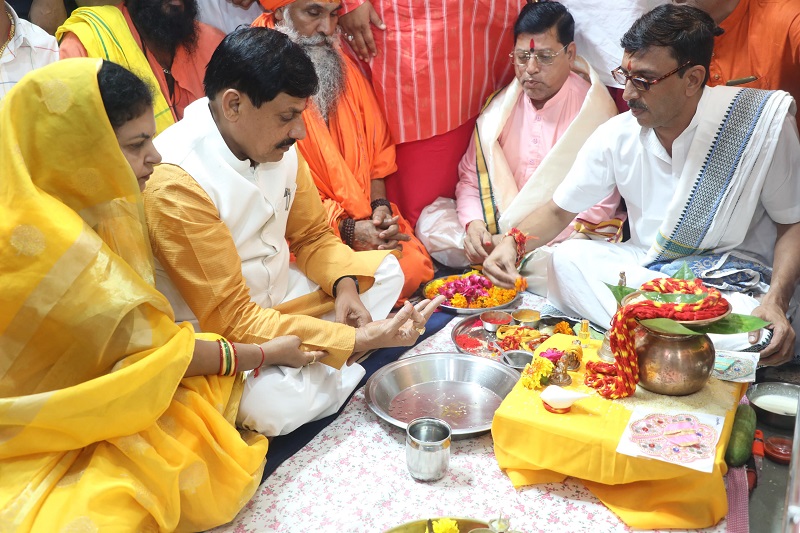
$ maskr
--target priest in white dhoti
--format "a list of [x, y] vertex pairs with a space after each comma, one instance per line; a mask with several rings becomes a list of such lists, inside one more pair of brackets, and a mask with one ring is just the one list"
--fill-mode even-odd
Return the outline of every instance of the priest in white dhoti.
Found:
[[[708, 15], [690, 6], [663, 5], [642, 16], [623, 37], [624, 54], [621, 65], [613, 74], [626, 85], [624, 95], [632, 110], [600, 126], [581, 150], [571, 170], [548, 203], [532, 212], [527, 230], [540, 239], [527, 241], [528, 251], [558, 234], [578, 213], [617, 188], [627, 205], [631, 239], [619, 244], [586, 241], [562, 243], [553, 254], [549, 267], [548, 298], [555, 307], [586, 317], [600, 325], [608, 325], [617, 303], [603, 282], [615, 284], [621, 271], [626, 273], [628, 286], [635, 287], [650, 279], [675, 273], [684, 262], [708, 285], [720, 288], [735, 312], [756, 315], [772, 323], [772, 340], [761, 352], [761, 363], [774, 366], [795, 355], [795, 334], [786, 316], [792, 314], [792, 299], [800, 274], [800, 198], [800, 150], [793, 98], [786, 92], [706, 86], [716, 26]], [[484, 264], [487, 275], [505, 287], [515, 280], [518, 238], [507, 236]], [[716, 337], [716, 348], [745, 349], [757, 341], [758, 334]]]
[[415, 308], [408, 304], [391, 320], [385, 320], [403, 285], [404, 277], [396, 258], [387, 252], [354, 252], [332, 233], [309, 170], [293, 145], [306, 134], [301, 115], [318, 82], [313, 65], [303, 51], [283, 34], [263, 28], [249, 28], [229, 34], [208, 63], [204, 83], [208, 96], [187, 107], [184, 118], [155, 139], [164, 162], [157, 166], [145, 192], [145, 208], [152, 247], [157, 261], [157, 287], [170, 300], [178, 321], [189, 321], [199, 330], [222, 334], [232, 341], [259, 343], [273, 338], [285, 345], [281, 357], [246, 377], [237, 423], [270, 436], [288, 433], [304, 423], [336, 412], [366, 373], [359, 364], [344, 364], [369, 349], [413, 344], [438, 302], [424, 302]]
[[[434, 258], [446, 265], [456, 267], [482, 263], [505, 232], [518, 225], [532, 209], [547, 202], [568, 171], [579, 149], [596, 127], [618, 113], [615, 104], [595, 71], [577, 53], [574, 37], [574, 21], [568, 10], [557, 1], [525, 4], [514, 26], [515, 45], [510, 57], [515, 69], [516, 80], [490, 98], [477, 121], [473, 137], [460, 165], [455, 201], [441, 197], [422, 212], [415, 231]], [[614, 192], [595, 206], [580, 214], [551, 244], [563, 241], [577, 233], [616, 240], [623, 221], [615, 217], [620, 197]], [[538, 275], [529, 280], [529, 291], [544, 293], [546, 277], [541, 269], [531, 269]], [[531, 265], [545, 266], [550, 247], [541, 247]]]

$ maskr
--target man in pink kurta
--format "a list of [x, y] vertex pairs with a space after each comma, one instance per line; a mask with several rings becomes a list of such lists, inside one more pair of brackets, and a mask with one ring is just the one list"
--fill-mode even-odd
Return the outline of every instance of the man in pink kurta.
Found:
[[[615, 114], [614, 104], [599, 80], [588, 81], [583, 76], [596, 79], [596, 74], [576, 53], [572, 17], [562, 4], [551, 2], [526, 5], [515, 24], [515, 47], [512, 53], [518, 79], [491, 98], [480, 117], [468, 148], [458, 167], [459, 179], [456, 190], [455, 213], [447, 213], [448, 200], [441, 198], [423, 212], [416, 229], [435, 258], [451, 266], [481, 263], [505, 231], [520, 224], [529, 205], [547, 199], [566, 171], [558, 159], [574, 154], [595, 127]], [[583, 224], [577, 228], [589, 228], [615, 217], [619, 196], [615, 194], [578, 217]], [[564, 241], [576, 232], [574, 223], [552, 242]], [[445, 235], [451, 236], [447, 244], [442, 244]]]

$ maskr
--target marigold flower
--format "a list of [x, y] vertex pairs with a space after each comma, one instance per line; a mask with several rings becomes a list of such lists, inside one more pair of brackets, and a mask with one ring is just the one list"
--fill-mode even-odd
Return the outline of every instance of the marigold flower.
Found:
[[460, 533], [459, 530], [457, 521], [447, 518], [442, 518], [437, 520], [432, 520], [433, 532], [429, 532], [426, 525], [426, 533]]
[[572, 328], [569, 323], [565, 321], [562, 321], [555, 325], [553, 332], [556, 333], [561, 333], [569, 335], [574, 335], [574, 332]]
[[521, 374], [521, 381], [524, 387], [530, 390], [535, 390], [542, 386], [550, 376], [554, 369], [553, 363], [548, 359], [536, 355], [531, 362], [527, 364]]

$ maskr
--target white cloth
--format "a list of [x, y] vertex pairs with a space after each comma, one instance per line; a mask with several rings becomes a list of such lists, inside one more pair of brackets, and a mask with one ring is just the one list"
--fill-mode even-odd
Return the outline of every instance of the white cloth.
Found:
[[[355, 363], [350, 366], [345, 366], [339, 371], [320, 363], [300, 368], [280, 367], [264, 368], [256, 378], [251, 372], [245, 384], [237, 418], [237, 425], [257, 431], [267, 436], [285, 435], [306, 423], [326, 417], [338, 411], [365, 374], [364, 368]], [[402, 290], [404, 277], [398, 261], [393, 255], [388, 255], [381, 263], [375, 273], [375, 282], [370, 289], [361, 294], [361, 299], [375, 320], [385, 319]], [[315, 290], [319, 287], [309, 281], [297, 268], [290, 270], [290, 277], [298, 278], [296, 283], [291, 283], [294, 291], [291, 296], [295, 298]], [[335, 319], [332, 313], [321, 318], [329, 320]]]
[[[599, 128], [584, 146], [571, 171], [554, 195], [554, 202], [567, 211], [577, 212], [606, 194], [616, 186], [626, 202], [631, 230], [631, 241], [619, 244], [582, 241], [570, 241], [559, 246], [554, 252], [549, 267], [548, 298], [558, 309], [579, 314], [602, 326], [608, 325], [617, 303], [603, 283], [616, 283], [620, 272], [625, 270], [628, 286], [637, 287], [647, 281], [664, 275], [641, 266], [649, 263], [648, 251], [668, 213], [671, 201], [677, 194], [684, 168], [692, 162], [696, 150], [708, 149], [708, 138], [695, 136], [700, 124], [718, 94], [726, 95], [735, 88], [706, 88], [691, 123], [674, 142], [671, 158], [650, 128], [641, 128], [629, 112], [614, 118]], [[768, 266], [772, 265], [776, 233], [775, 223], [790, 224], [800, 222], [800, 182], [794, 174], [800, 166], [800, 144], [792, 105], [779, 125], [768, 134], [775, 136], [771, 161], [766, 161], [767, 170], [760, 188], [748, 190], [748, 196], [758, 200], [741, 218], [732, 217], [727, 239], [720, 241], [719, 250], [735, 249], [754, 257]], [[747, 295], [724, 292], [736, 313], [748, 314], [757, 304], [756, 300]], [[715, 342], [720, 349], [741, 350], [749, 346], [745, 336], [724, 336]]]
[[0, 57], [0, 100], [4, 97], [7, 92], [28, 72], [56, 61], [59, 59], [58, 45], [56, 39], [37, 26], [19, 17], [8, 3], [4, 3], [6, 11], [11, 14], [15, 28], [14, 36], [8, 44]]
[[619, 66], [623, 55], [623, 50], [619, 43], [622, 37], [639, 17], [659, 5], [666, 3], [666, 0], [628, 0], [610, 3], [606, 0], [560, 0], [567, 7], [575, 20], [575, 43], [586, 59], [599, 74], [600, 78], [606, 86], [619, 87], [609, 72]]
[[249, 27], [252, 23], [264, 10], [258, 2], [254, 2], [246, 9], [234, 4], [229, 0], [198, 0], [198, 20], [204, 23], [217, 28], [225, 33], [230, 33], [241, 26]]
[[[164, 162], [179, 166], [195, 179], [217, 207], [220, 216], [230, 231], [242, 262], [242, 271], [253, 301], [262, 307], [273, 307], [284, 300], [289, 288], [290, 251], [285, 238], [288, 216], [295, 196], [298, 159], [295, 147], [290, 148], [279, 162], [258, 164], [254, 169], [248, 161], [239, 160], [230, 150], [219, 132], [209, 110], [207, 98], [202, 98], [186, 107], [183, 119], [160, 134], [154, 142]], [[156, 263], [156, 287], [168, 298], [174, 309], [177, 321], [190, 321], [197, 329], [199, 325], [194, 314], [161, 266]]]

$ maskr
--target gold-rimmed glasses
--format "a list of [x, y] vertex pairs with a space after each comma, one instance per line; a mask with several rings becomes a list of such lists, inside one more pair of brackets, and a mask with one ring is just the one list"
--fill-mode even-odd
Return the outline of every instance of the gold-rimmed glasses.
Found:
[[565, 51], [569, 43], [556, 52], [543, 51], [541, 52], [531, 52], [527, 50], [516, 50], [508, 55], [514, 64], [520, 67], [526, 67], [532, 58], [536, 59], [538, 65], [543, 66], [552, 65], [558, 55]]

